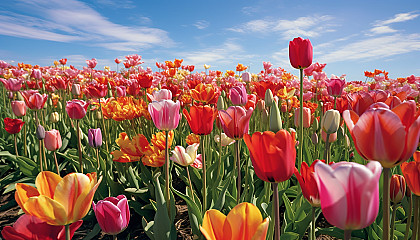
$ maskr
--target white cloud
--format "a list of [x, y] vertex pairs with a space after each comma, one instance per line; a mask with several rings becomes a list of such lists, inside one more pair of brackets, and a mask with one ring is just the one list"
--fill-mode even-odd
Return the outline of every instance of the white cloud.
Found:
[[371, 29], [370, 30], [372, 34], [379, 34], [392, 33], [398, 31], [388, 26], [378, 26], [376, 27], [375, 27]]
[[21, 0], [28, 8], [33, 16], [18, 15], [12, 12], [7, 12], [7, 15], [0, 15], [0, 34], [19, 37], [65, 42], [83, 41], [87, 44], [93, 43], [114, 50], [130, 51], [142, 49], [154, 46], [159, 46], [168, 47], [173, 46], [174, 42], [169, 37], [167, 32], [158, 28], [142, 27], [130, 27], [118, 24], [112, 22], [84, 3], [76, 0], [69, 0], [65, 1], [55, 0], [39, 0], [35, 1], [25, 0]]
[[294, 20], [274, 19], [272, 18], [258, 19], [247, 22], [236, 27], [231, 28], [227, 29], [234, 32], [245, 33], [250, 33], [271, 34], [274, 32], [282, 35], [282, 39], [288, 39], [292, 38], [296, 36], [309, 37], [316, 37], [321, 35], [321, 33], [336, 31], [332, 27], [336, 26], [332, 23], [331, 23], [334, 18], [328, 15], [319, 16], [317, 15], [306, 17], [300, 17]]
[[205, 28], [209, 27], [210, 23], [208, 21], [204, 20], [200, 20], [195, 23], [193, 25], [197, 28], [201, 30], [201, 29], [205, 29]]
[[412, 12], [408, 12], [410, 13], [404, 13], [396, 14], [393, 18], [383, 21], [378, 21], [377, 25], [386, 25], [399, 22], [403, 22], [411, 20], [416, 18], [420, 15]]

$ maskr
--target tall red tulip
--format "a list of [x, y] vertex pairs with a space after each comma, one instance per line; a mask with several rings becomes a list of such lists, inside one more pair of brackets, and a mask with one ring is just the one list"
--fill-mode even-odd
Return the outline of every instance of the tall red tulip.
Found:
[[243, 107], [239, 106], [232, 106], [225, 110], [219, 110], [219, 119], [221, 123], [223, 129], [226, 135], [231, 138], [237, 140], [243, 138], [244, 134], [248, 133], [249, 127], [249, 121], [253, 111], [253, 108], [249, 108], [246, 112]]
[[7, 117], [4, 119], [4, 123], [5, 129], [6, 131], [11, 134], [15, 134], [20, 132], [25, 122], [24, 122], [20, 119], [12, 119]]
[[415, 161], [409, 162], [405, 162], [401, 164], [401, 169], [404, 176], [406, 180], [408, 186], [412, 193], [420, 197], [420, 151], [416, 151], [413, 156]]
[[298, 37], [289, 42], [289, 56], [290, 62], [293, 67], [297, 69], [301, 69], [309, 67], [312, 63], [313, 53], [313, 48], [311, 43], [309, 39], [303, 39], [300, 37]]
[[68, 115], [71, 119], [82, 119], [86, 114], [89, 103], [86, 102], [82, 100], [75, 99], [71, 101], [68, 101], [66, 107], [66, 111]]
[[310, 166], [305, 162], [304, 161], [301, 165], [301, 174], [296, 167], [294, 173], [300, 185], [302, 192], [302, 193], [305, 198], [312, 206], [316, 207], [320, 207], [320, 198], [318, 189], [317, 184], [314, 173], [315, 164], [321, 160], [315, 160]]
[[295, 166], [296, 155], [295, 144], [295, 140], [290, 133], [285, 130], [281, 130], [275, 133], [269, 131], [261, 132], [255, 132], [252, 136], [248, 134], [244, 134], [244, 140], [249, 150], [251, 160], [253, 164], [256, 175], [265, 182], [282, 182], [288, 180], [293, 175]]
[[214, 108], [207, 105], [203, 106], [192, 106], [190, 109], [190, 113], [185, 109], [183, 109], [183, 113], [185, 117], [187, 120], [192, 132], [195, 134], [200, 135], [206, 135], [210, 134], [213, 129], [214, 121], [216, 117], [217, 112]]

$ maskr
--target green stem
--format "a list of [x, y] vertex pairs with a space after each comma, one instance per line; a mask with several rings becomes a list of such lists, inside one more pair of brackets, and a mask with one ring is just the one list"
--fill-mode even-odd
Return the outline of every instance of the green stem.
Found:
[[418, 232], [419, 218], [419, 203], [420, 197], [415, 195], [413, 195], [414, 201], [414, 220], [413, 224], [412, 235], [411, 239], [414, 240], [416, 240]]
[[239, 140], [238, 140], [234, 142], [235, 148], [235, 159], [237, 170], [237, 203], [238, 205], [240, 201], [241, 191], [241, 180], [242, 182], [241, 175], [241, 171], [239, 155]]
[[76, 129], [78, 141], [78, 152], [79, 158], [80, 172], [83, 173], [83, 169], [82, 154], [81, 140], [80, 131], [80, 120], [76, 120]]
[[42, 140], [39, 140], [39, 159], [40, 169], [41, 173], [43, 170], [42, 155], [42, 148], [41, 150], [42, 146]]
[[98, 167], [97, 168], [99, 173], [100, 167], [100, 159], [99, 152], [99, 148], [94, 150], [96, 150], [97, 163]]
[[56, 153], [57, 152], [53, 151], [54, 158], [57, 171], [57, 173], [60, 177], [60, 172], [58, 163], [56, 155]]
[[300, 120], [299, 127], [299, 151], [298, 166], [300, 169], [301, 164], [303, 160], [303, 141], [304, 143], [303, 134], [303, 69], [300, 69], [300, 101], [299, 122]]
[[330, 156], [329, 158], [330, 153], [329, 155], [329, 150], [330, 146], [329, 141], [330, 134], [327, 133], [325, 146], [324, 155], [324, 159], [326, 160], [326, 164], [329, 164]]
[[315, 212], [316, 208], [314, 207], [312, 207], [312, 223], [311, 232], [312, 240], [316, 240], [315, 231], [316, 227], [315, 224], [316, 220], [315, 215], [316, 213]]
[[223, 130], [219, 129], [219, 156], [217, 166], [217, 176], [216, 180], [220, 179], [219, 178], [221, 166], [222, 162], [221, 163], [222, 153], [222, 131]]
[[393, 239], [394, 239], [394, 232], [395, 220], [397, 207], [398, 207], [396, 202], [394, 202], [392, 208], [391, 222], [390, 229], [390, 238]]
[[390, 199], [390, 169], [388, 168], [384, 168], [383, 171], [383, 221], [383, 240], [389, 240], [389, 223], [390, 215], [389, 217]]
[[113, 235], [113, 240], [117, 240], [117, 235]]
[[98, 99], [102, 118], [102, 122], [104, 134], [104, 139], [106, 147], [107, 152], [109, 152], [108, 141], [108, 132], [105, 130], [107, 129], [105, 123], [103, 112], [102, 105], [100, 101], [100, 99]]
[[351, 230], [344, 230], [344, 240], [350, 240], [351, 238]]
[[71, 238], [70, 234], [70, 230], [69, 225], [65, 225], [65, 232], [66, 240], [70, 240]]
[[274, 234], [275, 236], [275, 240], [280, 240], [280, 233], [281, 235], [280, 228], [280, 219], [279, 198], [278, 187], [278, 183], [274, 182], [272, 183], [273, 193], [273, 202], [274, 216], [275, 224], [274, 228], [275, 228]]
[[18, 153], [17, 142], [17, 136], [16, 135], [18, 134], [14, 134], [14, 144], [16, 157], [20, 156], [19, 155]]
[[27, 128], [25, 123], [24, 125], [24, 156], [27, 157], [27, 138], [26, 140], [27, 136]]
[[168, 141], [169, 135], [169, 131], [165, 131], [165, 157], [166, 161], [165, 166], [165, 190], [166, 194], [165, 194], [168, 213], [169, 218], [171, 218], [170, 193], [170, 187], [169, 183], [170, 179], [170, 169], [169, 152]]
[[194, 192], [191, 179], [190, 176], [189, 170], [189, 166], [186, 166], [187, 175], [189, 183], [189, 186], [191, 193], [192, 200], [195, 201]]
[[409, 232], [411, 226], [412, 214], [413, 203], [412, 202], [412, 198], [411, 194], [408, 198], [409, 203], [408, 214], [407, 220], [405, 233], [404, 240], [408, 240]]
[[207, 208], [207, 173], [206, 171], [207, 167], [205, 155], [205, 149], [204, 145], [205, 137], [203, 134], [201, 137], [200, 135], [200, 143], [202, 158], [202, 167], [203, 173], [202, 178], [203, 190], [202, 188], [203, 204], [203, 209], [202, 213], [204, 214], [206, 212]]

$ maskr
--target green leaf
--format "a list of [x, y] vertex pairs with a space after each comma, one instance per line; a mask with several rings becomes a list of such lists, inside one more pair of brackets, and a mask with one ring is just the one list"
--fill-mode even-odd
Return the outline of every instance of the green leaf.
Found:
[[[187, 203], [189, 218], [193, 232], [193, 234], [198, 235], [200, 235], [200, 232], [199, 227], [202, 223], [202, 217], [201, 206], [198, 206], [195, 201], [194, 201], [189, 197], [193, 195], [188, 196], [178, 191], [172, 187], [173, 188], [171, 188], [174, 193], [180, 197]], [[188, 187], [187, 190], [188, 192]]]
[[164, 240], [168, 239], [172, 240], [176, 240], [176, 232], [174, 224], [170, 220], [166, 203], [159, 181], [159, 177], [156, 177], [155, 180], [156, 207], [157, 209], [154, 220], [155, 224], [153, 226], [153, 230], [155, 237], [155, 239]]
[[217, 210], [221, 211], [224, 205], [225, 201], [226, 193], [227, 189], [231, 182], [231, 179], [233, 178], [230, 178], [226, 179], [224, 184], [223, 187], [222, 191], [220, 193], [218, 198], [215, 203], [213, 207], [213, 209], [217, 209]]
[[285, 232], [281, 234], [280, 239], [281, 240], [294, 240], [299, 239], [299, 234], [292, 232]]
[[25, 175], [29, 177], [36, 177], [38, 173], [39, 173], [37, 164], [32, 160], [28, 158], [20, 156], [19, 155], [16, 159], [16, 160], [18, 163], [20, 171]]
[[95, 226], [93, 228], [86, 237], [83, 238], [83, 240], [88, 240], [93, 239], [101, 232], [101, 228], [100, 228], [99, 224], [95, 224]]

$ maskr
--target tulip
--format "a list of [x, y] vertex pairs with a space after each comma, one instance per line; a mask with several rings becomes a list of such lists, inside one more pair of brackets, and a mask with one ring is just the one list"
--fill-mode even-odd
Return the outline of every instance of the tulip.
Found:
[[406, 182], [404, 176], [396, 174], [395, 174], [391, 176], [390, 187], [390, 197], [391, 201], [397, 203], [401, 201], [402, 201], [406, 191]]
[[310, 168], [306, 162], [301, 163], [301, 175], [299, 172], [297, 168], [295, 168], [294, 173], [298, 181], [302, 191], [302, 193], [306, 200], [314, 207], [320, 207], [321, 205], [319, 193], [316, 180], [315, 179], [314, 171], [316, 163], [320, 161], [321, 160], [316, 160], [311, 164]]
[[97, 181], [96, 173], [85, 174], [79, 173], [71, 173], [62, 178], [58, 175], [52, 172], [44, 171], [39, 173], [35, 181], [36, 188], [23, 183], [16, 183], [15, 200], [22, 209], [24, 213], [37, 217], [51, 225], [61, 226], [70, 224], [76, 222], [84, 217], [89, 211], [94, 194], [101, 181]]
[[342, 94], [343, 90], [345, 86], [345, 80], [343, 80], [338, 78], [334, 78], [327, 82], [327, 90], [329, 95], [336, 97], [340, 97]]
[[414, 101], [407, 101], [390, 110], [384, 106], [388, 106], [384, 104], [377, 108], [371, 108], [359, 117], [353, 110], [347, 110], [343, 112], [343, 117], [352, 137], [356, 149], [361, 156], [365, 159], [379, 161], [384, 168], [391, 168], [404, 162], [412, 156], [417, 147], [420, 135], [420, 119], [416, 113], [416, 105]]
[[50, 114], [50, 118], [49, 119], [51, 123], [56, 123], [60, 120], [59, 113], [57, 112], [53, 112]]
[[38, 140], [42, 140], [45, 139], [46, 132], [44, 127], [42, 125], [38, 125], [36, 131], [36, 136]]
[[24, 101], [12, 101], [11, 103], [11, 107], [13, 112], [17, 117], [21, 117], [26, 115], [26, 105]]
[[53, 129], [49, 131], [46, 131], [45, 133], [45, 137], [44, 141], [46, 149], [50, 151], [55, 151], [61, 147], [62, 145], [62, 141], [59, 130]]
[[63, 58], [59, 60], [60, 64], [65, 65], [66, 65], [67, 61], [67, 59], [65, 58]]
[[337, 132], [339, 127], [340, 127], [340, 113], [336, 110], [331, 109], [327, 111], [326, 111], [321, 121], [321, 126], [322, 130], [328, 134], [332, 134]]
[[[222, 110], [226, 108], [226, 103], [225, 105], [223, 94], [222, 94], [218, 97], [217, 106], [217, 110]], [[222, 93], [224, 93], [223, 91]]]
[[88, 132], [88, 141], [90, 146], [94, 148], [98, 148], [101, 147], [102, 143], [102, 133], [100, 128], [96, 128], [98, 129], [89, 129]]
[[282, 121], [279, 110], [277, 104], [272, 104], [270, 109], [269, 122], [269, 130], [273, 132], [277, 132], [282, 129]]
[[10, 134], [15, 134], [20, 132], [25, 122], [24, 122], [20, 119], [13, 119], [6, 117], [4, 120], [4, 126], [6, 131]]
[[99, 99], [105, 97], [108, 91], [108, 87], [106, 86], [108, 85], [96, 83], [98, 84], [89, 84], [85, 89], [85, 94], [86, 94], [88, 98]]
[[92, 60], [86, 60], [87, 66], [92, 69], [95, 68], [97, 64], [97, 60], [94, 58], [90, 59]]
[[192, 106], [190, 109], [190, 113], [185, 109], [183, 109], [183, 113], [186, 119], [187, 120], [192, 132], [197, 135], [207, 135], [211, 133], [213, 129], [214, 121], [216, 117], [217, 112], [214, 108], [209, 106], [210, 105], [207, 105], [203, 106]]
[[86, 114], [89, 103], [86, 102], [82, 100], [74, 99], [75, 100], [67, 101], [66, 107], [66, 111], [68, 115], [71, 119], [82, 119]]
[[405, 162], [401, 164], [401, 169], [410, 191], [417, 196], [420, 196], [420, 151], [416, 151], [413, 155], [414, 159], [414, 161], [409, 162]]
[[245, 86], [242, 84], [240, 84], [236, 86], [231, 88], [229, 91], [230, 99], [232, 101], [233, 105], [239, 105], [243, 106], [247, 103], [248, 97]]
[[168, 100], [172, 100], [172, 92], [170, 90], [166, 89], [162, 89], [158, 91], [154, 90], [152, 94], [147, 94], [148, 98], [149, 96], [150, 101], [155, 101]]
[[[65, 230], [65, 226], [56, 226], [48, 224], [36, 217], [24, 214], [11, 226], [5, 226], [1, 233], [5, 240], [34, 240], [38, 239], [47, 240], [66, 240]], [[79, 219], [79, 221], [73, 223], [69, 226], [70, 234], [70, 238], [72, 238], [76, 230], [82, 225], [83, 221]]]
[[225, 110], [219, 110], [219, 118], [223, 129], [227, 136], [233, 139], [238, 140], [243, 138], [244, 134], [248, 132], [249, 128], [249, 121], [253, 111], [253, 108], [249, 108], [246, 112], [243, 107], [237, 106], [232, 106]]
[[41, 80], [42, 78], [42, 73], [40, 69], [33, 69], [31, 73], [31, 78], [36, 78], [34, 79]]
[[281, 130], [276, 133], [268, 131], [262, 133], [260, 132], [256, 132], [251, 136], [245, 133], [244, 140], [249, 150], [252, 163], [257, 176], [264, 181], [269, 182], [282, 182], [287, 180], [294, 174], [295, 158], [296, 158], [295, 141], [291, 134], [285, 130]]
[[92, 207], [99, 225], [105, 234], [116, 235], [125, 230], [129, 223], [130, 219], [130, 212], [128, 203], [127, 199], [125, 195], [120, 195], [116, 197], [108, 197], [96, 203], [92, 202]]
[[191, 96], [194, 100], [205, 103], [206, 104], [216, 103], [217, 99], [218, 99], [219, 95], [218, 89], [211, 84], [207, 84], [199, 83], [195, 88], [190, 90]]
[[81, 88], [80, 84], [73, 83], [75, 84], [72, 85], [71, 92], [72, 94], [78, 96], [81, 94]]
[[309, 67], [312, 63], [313, 53], [313, 48], [311, 43], [309, 39], [303, 39], [300, 37], [296, 38], [294, 38], [293, 41], [290, 41], [289, 46], [289, 56], [290, 62], [293, 67], [297, 69], [301, 69]]
[[2, 82], [4, 86], [8, 91], [15, 92], [20, 90], [22, 86], [22, 82], [25, 80], [22, 78], [17, 78], [19, 79], [11, 78], [7, 79], [7, 80], [3, 78], [0, 78], [0, 82]]
[[[221, 133], [221, 145], [223, 146], [227, 146], [232, 144], [236, 141], [235, 140], [228, 137], [225, 133]], [[216, 143], [217, 142], [220, 142], [220, 137], [219, 135], [215, 135], [214, 139]]]
[[172, 151], [173, 155], [170, 159], [179, 164], [182, 166], [186, 167], [190, 165], [196, 160], [197, 156], [197, 151], [199, 146], [200, 145], [196, 143], [191, 145], [190, 145], [185, 149], [184, 147], [180, 146], [176, 146], [174, 150]]
[[179, 114], [180, 106], [180, 101], [173, 102], [172, 100], [163, 100], [161, 101], [155, 101], [148, 104], [148, 110], [155, 125], [159, 129], [165, 131], [169, 131], [174, 129], [178, 126], [180, 118], [180, 112]]
[[153, 76], [146, 74], [140, 74], [138, 77], [138, 84], [143, 88], [150, 88], [152, 86], [153, 82]]
[[22, 91], [22, 95], [26, 104], [28, 108], [33, 109], [41, 109], [43, 108], [46, 101], [47, 101], [48, 95], [46, 94], [42, 94], [42, 95], [36, 90], [28, 90], [26, 91]]
[[[303, 107], [303, 127], [305, 128], [309, 128], [311, 125], [311, 111], [309, 108], [305, 107]], [[300, 108], [296, 108], [294, 112], [294, 123], [296, 127], [299, 127], [300, 125]]]
[[274, 99], [274, 98], [271, 90], [269, 89], [267, 89], [265, 93], [265, 97], [264, 100], [267, 106], [270, 107], [271, 107], [272, 103], [273, 105]]
[[252, 78], [251, 73], [249, 72], [246, 72], [242, 73], [241, 77], [243, 82], [250, 82]]
[[265, 240], [269, 224], [269, 220], [267, 217], [264, 221], [259, 210], [255, 205], [245, 202], [234, 207], [227, 216], [217, 210], [212, 209], [207, 211], [204, 216], [202, 226], [199, 228], [207, 240], [222, 240], [226, 239], [239, 240]]
[[318, 188], [321, 204], [322, 212], [329, 223], [343, 230], [348, 231], [365, 228], [371, 224], [376, 219], [379, 208], [379, 180], [381, 173], [381, 165], [375, 161], [371, 161], [366, 166], [351, 162], [340, 162], [329, 165], [322, 162], [316, 163], [314, 173]]
[[329, 135], [328, 137], [329, 141], [327, 142], [331, 143], [336, 141], [337, 139], [337, 132], [332, 134], [327, 134], [326, 132], [322, 131], [321, 132], [321, 137], [324, 142], [326, 142], [327, 136], [328, 135]]

